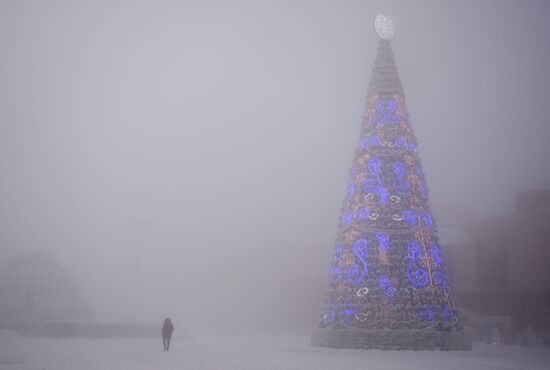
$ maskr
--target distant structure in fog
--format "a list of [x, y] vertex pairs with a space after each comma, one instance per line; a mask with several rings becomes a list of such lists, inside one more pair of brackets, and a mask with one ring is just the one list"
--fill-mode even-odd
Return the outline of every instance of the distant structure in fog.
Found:
[[448, 243], [444, 248], [449, 262], [449, 271], [452, 278], [457, 304], [481, 316], [500, 316], [509, 318], [496, 323], [504, 335], [503, 342], [512, 343], [515, 335], [523, 331], [529, 325], [535, 330], [548, 336], [546, 345], [550, 346], [550, 189], [546, 190], [516, 193], [516, 211], [508, 215], [467, 222], [460, 227], [466, 237], [460, 241]]
[[367, 97], [367, 105], [358, 146], [350, 175], [329, 276], [330, 282], [320, 325], [312, 334], [312, 344], [333, 347], [395, 349], [471, 349], [471, 343], [462, 329], [452, 301], [450, 288], [429, 201], [428, 190], [418, 155], [416, 139], [409, 121], [402, 87], [390, 43], [394, 33], [394, 24], [388, 16], [380, 15], [375, 18], [375, 29], [379, 38], [377, 54]]
[[0, 323], [5, 324], [23, 322], [49, 320], [89, 320], [93, 318], [93, 312], [87, 303], [79, 294], [77, 285], [72, 277], [62, 269], [59, 263], [48, 254], [37, 252], [19, 254], [7, 262], [0, 271]]

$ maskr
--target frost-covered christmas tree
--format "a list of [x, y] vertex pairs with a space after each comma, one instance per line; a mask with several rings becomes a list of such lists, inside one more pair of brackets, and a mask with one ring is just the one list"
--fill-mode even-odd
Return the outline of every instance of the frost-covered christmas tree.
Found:
[[312, 343], [320, 346], [397, 349], [468, 349], [471, 344], [464, 334], [451, 298], [451, 292], [435, 224], [430, 207], [427, 186], [419, 159], [416, 140], [407, 113], [403, 91], [390, 44], [395, 31], [390, 17], [380, 15], [375, 18], [375, 29], [379, 37], [377, 55], [367, 96], [366, 112], [343, 206], [335, 248], [330, 267], [329, 286], [319, 327], [313, 332]]

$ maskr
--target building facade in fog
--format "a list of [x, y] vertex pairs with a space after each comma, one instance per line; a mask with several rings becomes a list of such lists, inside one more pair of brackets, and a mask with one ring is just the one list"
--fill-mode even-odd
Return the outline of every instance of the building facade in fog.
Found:
[[501, 315], [510, 317], [512, 330], [515, 334], [525, 329], [528, 325], [541, 331], [550, 330], [550, 190], [516, 193], [516, 211], [508, 215], [465, 223], [461, 228], [466, 237], [459, 242], [447, 244], [445, 248], [449, 258], [449, 270], [458, 305], [465, 307], [480, 315]]
[[80, 296], [77, 285], [72, 277], [64, 271], [60, 264], [49, 255], [44, 253], [24, 253], [16, 256], [0, 269], [0, 324], [5, 324], [21, 322], [49, 320], [89, 320], [93, 318], [93, 313], [87, 302]]

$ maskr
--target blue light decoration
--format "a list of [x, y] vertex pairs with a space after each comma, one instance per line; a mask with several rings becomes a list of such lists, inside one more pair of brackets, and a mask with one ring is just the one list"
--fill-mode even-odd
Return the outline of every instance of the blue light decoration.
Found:
[[387, 119], [390, 123], [395, 125], [400, 123], [400, 119], [399, 115], [398, 115], [394, 112], [388, 112], [387, 115]]
[[438, 247], [434, 244], [433, 243], [430, 247], [430, 252], [432, 256], [433, 259], [438, 266], [441, 266], [442, 262], [442, 260], [440, 252]]
[[405, 164], [401, 161], [398, 160], [393, 163], [394, 172], [396, 176], [396, 177], [399, 181], [400, 182], [404, 182], [404, 178], [406, 174], [407, 169]]
[[348, 195], [348, 196], [352, 197], [355, 192], [355, 185], [354, 183], [350, 181], [348, 185], [347, 191]]
[[402, 137], [398, 137], [394, 140], [393, 144], [397, 147], [403, 151], [406, 151], [407, 149], [407, 145], [405, 139]]
[[389, 99], [387, 103], [387, 110], [391, 112], [395, 112], [397, 108], [398, 104], [396, 100], [392, 99]]
[[386, 113], [384, 112], [384, 108], [385, 104], [383, 100], [380, 99], [376, 101], [375, 106], [375, 112], [372, 119], [372, 123], [375, 125], [379, 125], [384, 123], [386, 119]]
[[362, 207], [358, 209], [357, 214], [357, 219], [361, 221], [365, 221], [368, 220], [370, 212], [369, 208], [367, 207]]
[[441, 271], [435, 271], [432, 275], [432, 280], [435, 286], [436, 286], [441, 289], [445, 289], [447, 285], [447, 278], [446, 274]]
[[385, 295], [389, 297], [393, 297], [395, 294], [397, 290], [393, 287], [390, 280], [388, 276], [384, 275], [383, 275], [379, 277], [378, 281], [379, 285], [384, 291]]
[[394, 176], [392, 184], [394, 191], [401, 195], [406, 195], [410, 194], [410, 184], [406, 180], [407, 169], [405, 164], [401, 161], [397, 161], [393, 163], [393, 168]]
[[379, 144], [380, 143], [380, 139], [378, 135], [371, 135], [369, 138], [368, 143], [370, 146], [374, 146]]
[[348, 267], [347, 279], [353, 284], [357, 284], [361, 283], [364, 277], [364, 271], [361, 266], [357, 264], [353, 264]]
[[435, 321], [434, 311], [434, 307], [433, 306], [429, 304], [424, 304], [426, 305], [421, 305], [417, 312], [418, 318], [422, 321]]
[[380, 175], [381, 173], [380, 163], [380, 159], [378, 158], [374, 158], [369, 161], [368, 166], [369, 171], [374, 175], [377, 181], [378, 187], [379, 192], [381, 188], [383, 189], [381, 185], [382, 183]]
[[375, 235], [379, 242], [379, 252], [382, 253], [387, 253], [389, 249], [390, 242], [389, 235], [382, 233], [376, 233]]
[[420, 243], [415, 240], [408, 243], [408, 256], [409, 262], [406, 271], [406, 275], [411, 284], [417, 287], [422, 287], [427, 285], [429, 280], [429, 275], [427, 271], [419, 266], [420, 258], [422, 253]]
[[344, 213], [344, 214], [342, 218], [342, 222], [347, 225], [350, 224], [353, 218], [353, 211], [349, 209]]
[[388, 203], [389, 193], [386, 189], [385, 187], [380, 186], [378, 187], [377, 188], [377, 192], [379, 196], [379, 200], [382, 205], [384, 205]]
[[350, 171], [351, 173], [352, 178], [358, 177], [357, 176], [359, 172], [359, 170], [357, 165], [353, 165]]
[[421, 254], [421, 248], [420, 244], [417, 240], [413, 240], [408, 243], [408, 258], [413, 261], [417, 260]]
[[341, 259], [343, 254], [343, 246], [341, 245], [337, 245], [336, 244], [335, 251], [332, 258], [335, 261], [337, 261]]
[[401, 117], [396, 111], [398, 107], [397, 100], [391, 99], [386, 102], [380, 99], [375, 102], [375, 112], [372, 119], [372, 123], [376, 125], [380, 125], [387, 121], [392, 124], [399, 124], [401, 121]]
[[344, 321], [348, 321], [356, 316], [359, 312], [359, 310], [356, 304], [352, 302], [347, 302], [344, 306], [343, 313]]
[[448, 323], [453, 320], [456, 320], [457, 318], [455, 310], [447, 303], [444, 303], [441, 307], [440, 312], [442, 321], [445, 323]]
[[361, 151], [365, 150], [367, 144], [367, 140], [363, 137], [361, 137], [359, 143], [359, 150]]
[[409, 141], [408, 144], [408, 149], [409, 149], [411, 153], [416, 153], [416, 146], [415, 142], [411, 141]]
[[422, 220], [425, 226], [427, 227], [431, 227], [433, 223], [431, 217], [428, 213], [423, 213], [422, 216]]
[[422, 185], [421, 184], [418, 188], [420, 194], [422, 198], [428, 198], [428, 190], [426, 186]]
[[331, 280], [331, 281], [335, 282], [339, 281], [342, 277], [342, 269], [338, 266], [334, 266], [336, 267], [332, 267], [329, 276]]
[[414, 264], [409, 264], [406, 271], [406, 275], [409, 280], [414, 286], [421, 287], [425, 286], [428, 284], [429, 276], [427, 271], [419, 267], [415, 268]]
[[[429, 192], [418, 154], [417, 142], [412, 129], [400, 83], [389, 84], [393, 80], [398, 81], [398, 76], [390, 76], [396, 71], [391, 51], [386, 50], [376, 63], [375, 68], [387, 58], [391, 61], [382, 66], [370, 86], [358, 146], [352, 166], [340, 217], [335, 247], [329, 271], [329, 287], [325, 306], [322, 311], [322, 325], [338, 328], [422, 329], [427, 327], [456, 328], [457, 318], [450, 296], [450, 283], [445, 268], [444, 259], [439, 246], [436, 223], [429, 204]], [[387, 315], [388, 307], [399, 315]]]
[[417, 216], [415, 212], [410, 210], [406, 210], [402, 212], [402, 216], [403, 220], [412, 225], [414, 225], [413, 226], [417, 224]]
[[352, 264], [348, 269], [348, 279], [351, 283], [356, 284], [361, 283], [368, 273], [368, 265], [366, 259], [368, 252], [368, 244], [367, 240], [363, 239], [358, 239], [355, 243], [353, 248], [354, 254], [359, 261], [360, 261], [361, 265], [357, 264]]
[[361, 185], [361, 188], [364, 193], [368, 193], [375, 190], [376, 188], [376, 179], [371, 178], [367, 178], [362, 181], [360, 185]]

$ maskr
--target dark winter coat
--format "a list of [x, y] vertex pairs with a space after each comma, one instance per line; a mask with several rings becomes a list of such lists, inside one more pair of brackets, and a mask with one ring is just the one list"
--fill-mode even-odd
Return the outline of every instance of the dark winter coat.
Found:
[[171, 337], [172, 334], [174, 330], [174, 327], [170, 321], [166, 321], [168, 322], [165, 322], [162, 328], [162, 336], [165, 337]]

